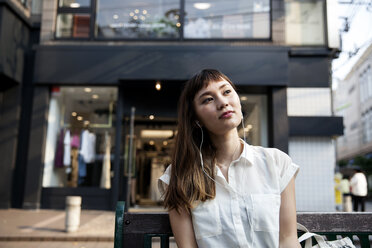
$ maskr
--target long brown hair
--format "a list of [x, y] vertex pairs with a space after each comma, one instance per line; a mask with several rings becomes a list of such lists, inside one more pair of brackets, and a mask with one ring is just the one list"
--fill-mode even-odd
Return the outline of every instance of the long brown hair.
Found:
[[[194, 97], [202, 88], [207, 87], [209, 83], [225, 80], [231, 84], [235, 90], [235, 86], [227, 76], [217, 70], [211, 69], [204, 69], [195, 75], [186, 83], [179, 100], [178, 109], [178, 131], [175, 141], [175, 146], [172, 157], [172, 164], [170, 181], [164, 196], [164, 205], [169, 210], [175, 209], [179, 212], [181, 208], [189, 211], [196, 202], [215, 198], [216, 193], [214, 181], [207, 177], [202, 170], [199, 152], [199, 148], [202, 134], [200, 128], [196, 124], [197, 117], [194, 107]], [[215, 174], [215, 165], [216, 150], [211, 141], [207, 130], [204, 130], [204, 138], [202, 150], [205, 171], [213, 178]]]

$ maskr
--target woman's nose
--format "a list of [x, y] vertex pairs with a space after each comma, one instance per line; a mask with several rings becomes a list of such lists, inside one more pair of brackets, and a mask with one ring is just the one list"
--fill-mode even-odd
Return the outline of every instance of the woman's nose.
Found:
[[228, 106], [228, 102], [227, 99], [223, 98], [224, 97], [219, 97], [217, 102], [218, 104], [218, 109], [222, 109], [227, 106]]

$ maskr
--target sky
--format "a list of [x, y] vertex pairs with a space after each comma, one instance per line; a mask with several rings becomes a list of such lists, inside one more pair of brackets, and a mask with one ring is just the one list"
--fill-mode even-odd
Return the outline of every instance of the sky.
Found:
[[[337, 11], [339, 14], [339, 28], [343, 30], [344, 24], [342, 17], [349, 17], [350, 28], [348, 32], [341, 32], [342, 42], [342, 51], [340, 54], [338, 59], [334, 59], [332, 65], [334, 87], [337, 88], [337, 81], [344, 79], [363, 52], [372, 42], [372, 4], [368, 6], [366, 3], [372, 0], [354, 0], [354, 4], [338, 4]], [[360, 48], [356, 54], [350, 58], [349, 56], [349, 52], [354, 52], [356, 48]], [[342, 0], [342, 2], [352, 1], [350, 0]], [[341, 3], [341, 0], [337, 1]]]

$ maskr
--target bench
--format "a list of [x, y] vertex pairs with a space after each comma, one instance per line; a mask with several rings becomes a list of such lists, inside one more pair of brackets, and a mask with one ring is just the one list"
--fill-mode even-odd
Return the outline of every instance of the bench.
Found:
[[[148, 248], [152, 247], [152, 238], [159, 237], [161, 248], [169, 248], [169, 238], [173, 236], [167, 213], [136, 213], [124, 212], [125, 202], [118, 202], [116, 210], [114, 248], [141, 248], [143, 247]], [[372, 234], [372, 213], [306, 213], [297, 213], [297, 221], [307, 227], [310, 232], [314, 232], [326, 236], [328, 240], [334, 240], [341, 237], [349, 236], [357, 247], [366, 248], [371, 248]]]

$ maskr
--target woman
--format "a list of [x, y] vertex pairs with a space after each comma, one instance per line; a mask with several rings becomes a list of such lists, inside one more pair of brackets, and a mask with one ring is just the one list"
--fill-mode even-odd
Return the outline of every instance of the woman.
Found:
[[170, 222], [178, 247], [227, 247], [252, 247], [256, 248], [265, 247], [271, 248], [278, 247], [300, 247], [297, 238], [295, 196], [295, 187], [294, 178], [298, 170], [298, 166], [292, 163], [291, 159], [285, 154], [276, 149], [251, 146], [239, 138], [237, 128], [242, 122], [243, 118], [239, 96], [236, 92], [235, 87], [228, 77], [216, 70], [206, 69], [197, 74], [187, 82], [180, 98], [179, 107], [179, 123], [172, 163], [159, 180], [159, 189], [164, 195], [164, 203], [169, 212]]

